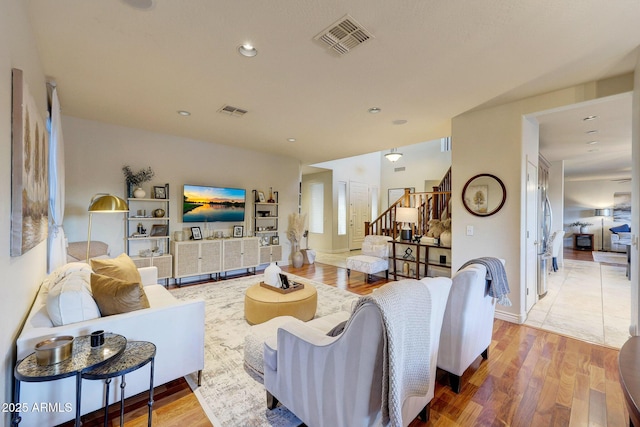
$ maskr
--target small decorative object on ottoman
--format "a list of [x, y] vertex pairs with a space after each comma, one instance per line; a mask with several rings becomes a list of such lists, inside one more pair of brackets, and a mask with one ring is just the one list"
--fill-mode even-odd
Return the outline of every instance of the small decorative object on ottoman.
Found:
[[317, 304], [317, 292], [315, 287], [310, 285], [306, 286], [302, 289], [287, 293], [281, 293], [265, 288], [258, 283], [248, 288], [245, 294], [245, 319], [251, 324], [259, 324], [278, 316], [292, 316], [304, 321], [311, 320], [315, 315]]

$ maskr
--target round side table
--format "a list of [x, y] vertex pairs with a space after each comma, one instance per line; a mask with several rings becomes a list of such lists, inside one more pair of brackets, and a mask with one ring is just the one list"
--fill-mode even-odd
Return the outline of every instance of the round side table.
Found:
[[[76, 376], [76, 412], [75, 425], [80, 427], [81, 401], [81, 390], [82, 374], [84, 370], [104, 365], [113, 358], [118, 356], [124, 351], [127, 341], [124, 336], [110, 333], [106, 333], [105, 342], [100, 348], [99, 352], [90, 346], [90, 336], [82, 336], [74, 338], [72, 354], [70, 358], [59, 363], [45, 366], [38, 365], [35, 352], [18, 362], [14, 370], [15, 386], [14, 399], [17, 407], [20, 400], [20, 382], [43, 382]], [[17, 426], [21, 421], [20, 413], [14, 412], [12, 418], [12, 425]]]
[[126, 385], [125, 378], [125, 374], [132, 372], [150, 363], [150, 382], [148, 408], [148, 426], [151, 427], [152, 423], [153, 390], [154, 368], [154, 360], [156, 353], [156, 347], [153, 343], [142, 341], [129, 341], [120, 357], [110, 362], [99, 367], [88, 370], [82, 371], [82, 378], [90, 380], [105, 380], [106, 391], [105, 395], [104, 426], [108, 427], [109, 390], [111, 379], [115, 377], [121, 377], [120, 416], [120, 427], [124, 426], [124, 411], [125, 389]]

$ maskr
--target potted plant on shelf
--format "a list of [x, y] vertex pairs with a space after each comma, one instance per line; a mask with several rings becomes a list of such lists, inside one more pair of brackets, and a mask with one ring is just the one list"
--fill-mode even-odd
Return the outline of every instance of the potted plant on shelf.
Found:
[[128, 191], [128, 197], [143, 198], [145, 197], [146, 193], [140, 186], [142, 183], [150, 181], [153, 177], [154, 173], [150, 166], [135, 173], [134, 173], [128, 165], [124, 165], [122, 169], [123, 173], [124, 173]]
[[583, 234], [588, 232], [588, 227], [592, 225], [591, 223], [588, 223], [580, 221], [576, 221], [572, 223], [571, 222], [570, 226], [579, 227], [579, 228], [580, 233], [584, 233]]

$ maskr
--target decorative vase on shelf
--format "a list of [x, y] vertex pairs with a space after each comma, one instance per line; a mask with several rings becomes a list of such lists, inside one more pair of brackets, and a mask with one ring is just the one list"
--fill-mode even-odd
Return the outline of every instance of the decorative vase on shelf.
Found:
[[140, 187], [136, 187], [133, 192], [133, 196], [136, 198], [143, 198], [146, 196], [146, 192]]
[[588, 233], [588, 226], [580, 226], [580, 232], [581, 234], [585, 234]]
[[292, 255], [292, 261], [294, 268], [298, 268], [302, 267], [304, 261], [304, 257], [302, 253], [298, 248], [298, 244], [294, 244]]
[[447, 247], [451, 247], [451, 232], [447, 230], [444, 230], [440, 235], [440, 244], [443, 246]]
[[270, 265], [265, 268], [264, 273], [264, 282], [271, 286], [277, 287], [281, 287], [280, 277], [281, 269], [275, 262], [271, 262]]

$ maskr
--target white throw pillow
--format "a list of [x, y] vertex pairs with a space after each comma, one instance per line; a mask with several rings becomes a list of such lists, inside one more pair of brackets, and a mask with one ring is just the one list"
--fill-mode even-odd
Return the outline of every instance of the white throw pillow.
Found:
[[55, 326], [59, 326], [97, 318], [101, 317], [99, 309], [91, 293], [90, 280], [91, 269], [87, 268], [67, 272], [58, 276], [58, 280], [49, 284], [46, 306], [50, 319]]

